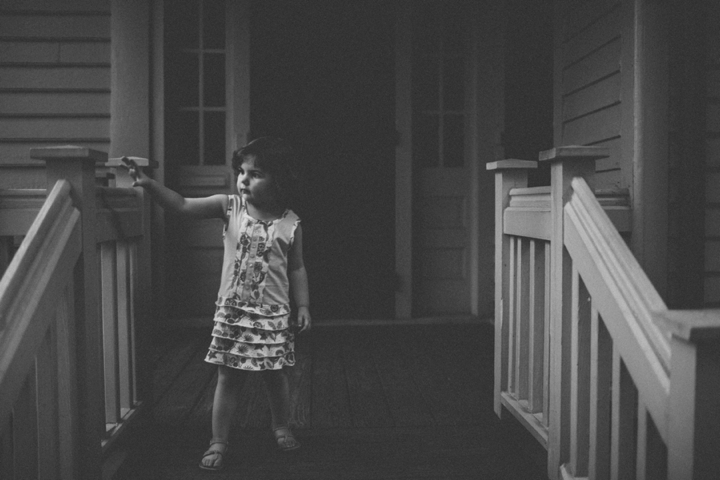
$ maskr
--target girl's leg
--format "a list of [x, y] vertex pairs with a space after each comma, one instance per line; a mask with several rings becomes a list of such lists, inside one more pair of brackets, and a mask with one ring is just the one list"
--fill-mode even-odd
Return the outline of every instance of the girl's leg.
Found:
[[266, 370], [262, 371], [263, 378], [266, 388], [270, 404], [272, 419], [272, 428], [288, 425], [290, 414], [290, 401], [289, 382], [285, 371], [281, 369], [279, 370]]
[[289, 428], [290, 412], [290, 393], [288, 377], [285, 371], [281, 369], [279, 370], [267, 370], [263, 371], [263, 377], [266, 387], [271, 410], [272, 420], [272, 426], [281, 449], [286, 450], [291, 450], [299, 447], [300, 445], [295, 439]]
[[[218, 368], [218, 378], [214, 396], [212, 415], [212, 433], [213, 435], [211, 443], [218, 443], [212, 446], [213, 450], [224, 452], [227, 447], [231, 422], [238, 403], [239, 394], [244, 382], [247, 372], [220, 365]], [[201, 464], [207, 467], [216, 467], [220, 465], [222, 461], [222, 455], [218, 454], [211, 454], [203, 457]]]

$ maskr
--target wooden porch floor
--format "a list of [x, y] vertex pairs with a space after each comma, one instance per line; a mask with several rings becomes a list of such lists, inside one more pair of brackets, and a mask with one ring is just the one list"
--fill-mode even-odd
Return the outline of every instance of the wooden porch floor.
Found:
[[[492, 411], [493, 367], [493, 329], [487, 325], [417, 325], [369, 327], [318, 327], [299, 336], [297, 343], [298, 362], [290, 372], [294, 390], [292, 423], [303, 448], [293, 453], [277, 452], [269, 431], [270, 414], [261, 379], [251, 374], [243, 389], [241, 403], [236, 415], [225, 471], [210, 478], [281, 479], [545, 479], [545, 450], [512, 418], [500, 421]], [[210, 437], [210, 418], [216, 368], [202, 361], [210, 338], [210, 330], [183, 331], [167, 338], [157, 353], [154, 387], [153, 423], [145, 427], [116, 480], [143, 479], [184, 479], [207, 478], [209, 474], [196, 467]]]

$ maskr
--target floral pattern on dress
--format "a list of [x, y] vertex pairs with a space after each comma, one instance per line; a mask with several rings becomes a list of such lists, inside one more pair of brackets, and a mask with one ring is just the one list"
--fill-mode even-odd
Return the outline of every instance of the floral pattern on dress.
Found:
[[211, 363], [246, 370], [278, 369], [295, 364], [294, 345], [294, 335], [290, 325], [290, 304], [264, 304], [263, 297], [277, 223], [289, 214], [287, 209], [280, 219], [272, 221], [260, 221], [249, 216], [243, 203], [233, 200], [228, 202], [228, 218], [237, 219], [237, 223], [226, 225], [224, 236], [228, 228], [237, 233], [237, 242], [225, 242], [225, 249], [235, 249], [233, 253], [226, 250], [226, 254], [234, 255], [232, 269], [227, 272], [232, 290], [218, 297], [214, 319], [213, 337], [205, 361]]
[[[270, 317], [282, 316], [290, 314], [290, 306], [286, 304], [277, 305], [273, 304], [264, 304], [241, 300], [239, 295], [235, 294], [231, 297], [220, 297], [216, 303], [217, 307], [229, 307], [249, 313]], [[228, 312], [228, 310], [223, 310], [224, 314]]]
[[229, 353], [210, 351], [205, 360], [210, 363], [227, 366], [233, 368], [252, 371], [271, 370], [277, 370], [287, 366], [293, 366], [295, 363], [295, 356], [293, 352], [289, 352], [282, 356], [274, 357], [259, 358], [240, 356]]

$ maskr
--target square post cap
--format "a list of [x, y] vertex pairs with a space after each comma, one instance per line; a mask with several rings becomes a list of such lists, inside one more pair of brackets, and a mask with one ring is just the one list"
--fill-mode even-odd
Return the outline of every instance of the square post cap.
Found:
[[609, 148], [605, 147], [591, 146], [561, 146], [539, 152], [539, 161], [552, 161], [595, 160], [609, 157], [610, 153]]
[[496, 171], [518, 169], [536, 169], [538, 166], [538, 162], [529, 160], [513, 159], [506, 159], [497, 161], [493, 162], [486, 163], [486, 170], [491, 171]]

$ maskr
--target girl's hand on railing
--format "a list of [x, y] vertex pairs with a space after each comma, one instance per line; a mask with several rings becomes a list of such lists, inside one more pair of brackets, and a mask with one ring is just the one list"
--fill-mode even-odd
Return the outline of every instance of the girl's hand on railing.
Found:
[[124, 165], [123, 166], [128, 169], [130, 175], [134, 181], [132, 186], [144, 187], [150, 184], [151, 180], [142, 170], [137, 164], [134, 160], [124, 156], [121, 159]]

